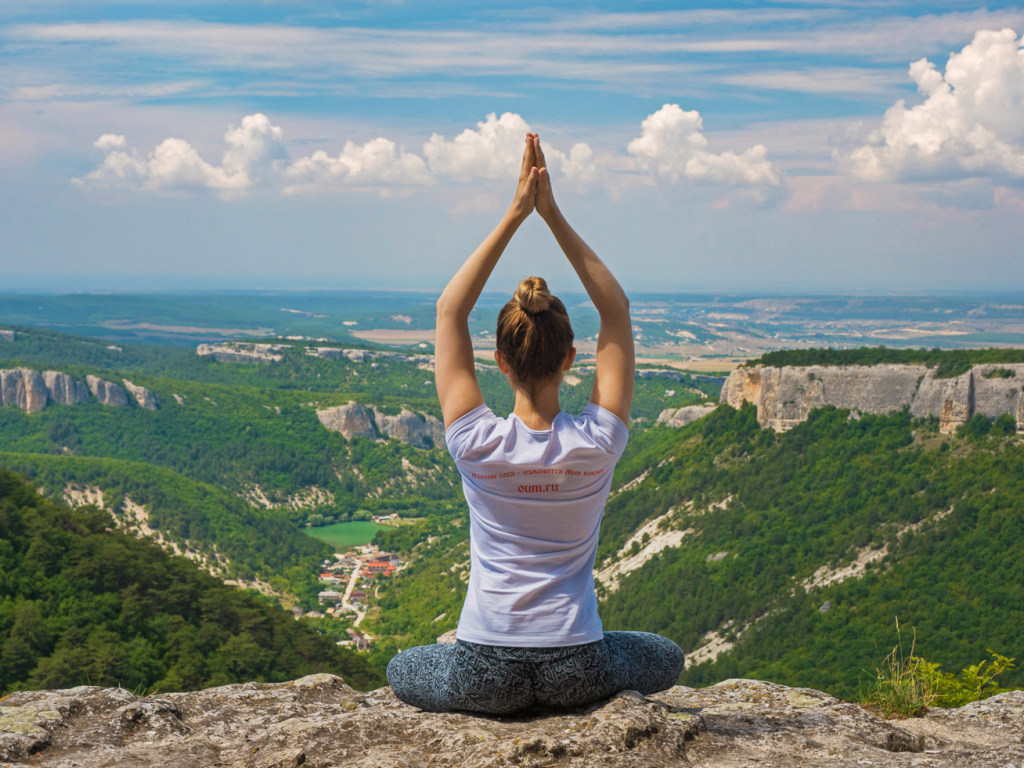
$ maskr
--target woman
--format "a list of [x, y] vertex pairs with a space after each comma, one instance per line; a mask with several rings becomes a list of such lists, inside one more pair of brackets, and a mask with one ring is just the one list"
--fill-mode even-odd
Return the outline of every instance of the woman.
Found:
[[[626, 688], [651, 693], [673, 686], [683, 666], [683, 654], [674, 643], [657, 635], [637, 632], [602, 632], [592, 575], [601, 515], [610, 489], [614, 465], [626, 445], [634, 379], [634, 350], [627, 298], [614, 276], [565, 220], [555, 203], [538, 136], [528, 133], [515, 200], [499, 224], [454, 275], [437, 302], [436, 385], [446, 429], [446, 443], [460, 471], [470, 512], [471, 577], [454, 644], [411, 648], [392, 659], [386, 671], [394, 693], [403, 701], [426, 710], [508, 714], [534, 705], [571, 706], [589, 703]], [[600, 314], [595, 381], [589, 403], [577, 419], [559, 408], [559, 385], [575, 359], [572, 330], [563, 303], [549, 293], [542, 278], [526, 278], [499, 314], [495, 360], [516, 393], [513, 414], [500, 420], [485, 405], [476, 377], [468, 318], [490, 274], [513, 234], [534, 209], [542, 216]]]

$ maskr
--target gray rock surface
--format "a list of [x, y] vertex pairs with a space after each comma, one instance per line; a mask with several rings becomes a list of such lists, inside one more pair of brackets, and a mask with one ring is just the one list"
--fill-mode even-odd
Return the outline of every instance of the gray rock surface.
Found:
[[346, 359], [356, 363], [363, 363], [369, 361], [409, 362], [433, 366], [433, 356], [420, 354], [407, 354], [399, 352], [392, 352], [381, 350], [372, 350], [326, 347], [317, 347], [311, 349], [309, 353], [324, 359]]
[[399, 702], [387, 688], [360, 694], [332, 675], [315, 675], [292, 682], [272, 685], [252, 683], [141, 698], [126, 691], [85, 686], [68, 690], [14, 693], [0, 703], [0, 765], [93, 768], [123, 766], [270, 768], [322, 768], [501, 767], [658, 768], [677, 765], [734, 768], [742, 766], [924, 766], [953, 768], [1020, 765], [1024, 755], [1021, 738], [1024, 692], [1005, 694], [953, 711], [934, 710], [918, 720], [886, 721], [853, 704], [844, 703], [818, 691], [747, 680], [728, 680], [705, 689], [678, 687], [647, 697], [628, 690], [590, 707], [501, 718], [451, 714], [428, 714]]
[[738, 408], [746, 401], [757, 405], [759, 424], [783, 431], [805, 420], [811, 410], [829, 405], [865, 413], [884, 414], [907, 407], [915, 417], [938, 416], [941, 432], [951, 432], [979, 412], [992, 419], [1004, 413], [1010, 414], [1016, 419], [1019, 431], [1024, 430], [1024, 364], [980, 365], [955, 378], [935, 378], [934, 369], [921, 365], [886, 365], [872, 366], [828, 366], [784, 367], [758, 366], [738, 369], [730, 374], [722, 390], [720, 401]]
[[89, 389], [92, 393], [102, 405], [118, 407], [127, 405], [128, 401], [125, 391], [121, 386], [115, 383], [107, 381], [92, 375], [88, 375], [86, 379]]
[[49, 395], [43, 375], [37, 371], [25, 368], [0, 370], [0, 403], [5, 406], [15, 406], [26, 412], [31, 413], [43, 410], [48, 403]]
[[157, 409], [158, 405], [158, 400], [156, 394], [144, 387], [137, 385], [126, 379], [121, 379], [124, 386], [127, 391], [136, 401], [142, 408], [153, 411]]
[[318, 410], [317, 417], [326, 429], [339, 432], [347, 439], [362, 437], [373, 439], [379, 438], [376, 428], [372, 420], [370, 409], [354, 401], [350, 401], [345, 405]]
[[671, 408], [663, 410], [657, 418], [656, 423], [676, 428], [685, 426], [707, 415], [718, 406], [715, 404], [703, 404], [699, 405], [686, 406], [675, 409]]
[[373, 439], [385, 439], [392, 438], [419, 448], [441, 447], [445, 444], [443, 424], [435, 416], [416, 413], [404, 407], [398, 415], [385, 414], [374, 406], [367, 407], [353, 401], [346, 404], [316, 411], [318, 418], [326, 429], [341, 432], [348, 440], [358, 436]]
[[51, 402], [69, 405], [76, 405], [85, 402], [89, 396], [89, 390], [85, 383], [73, 379], [67, 374], [62, 372], [49, 370], [42, 373]]
[[0, 329], [0, 341], [15, 341], [16, 337], [16, 332], [12, 330], [4, 329]]
[[444, 429], [441, 421], [432, 415], [415, 413], [408, 409], [403, 407], [398, 415], [386, 415], [374, 407], [375, 421], [379, 430], [383, 435], [420, 448], [444, 447]]
[[233, 342], [222, 344], [198, 344], [196, 351], [199, 357], [211, 357], [218, 362], [225, 363], [269, 363], [282, 361], [283, 357], [280, 353], [289, 347], [284, 345]]

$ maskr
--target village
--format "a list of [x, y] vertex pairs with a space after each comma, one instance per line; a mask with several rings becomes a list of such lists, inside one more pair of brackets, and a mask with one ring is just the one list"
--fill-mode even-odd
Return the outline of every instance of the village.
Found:
[[374, 544], [370, 543], [334, 555], [334, 559], [327, 559], [322, 562], [318, 581], [330, 587], [318, 593], [318, 600], [321, 610], [304, 611], [299, 605], [292, 609], [296, 619], [332, 617], [341, 620], [351, 620], [352, 626], [345, 629], [350, 639], [338, 641], [339, 645], [352, 647], [358, 650], [368, 650], [374, 638], [359, 626], [365, 617], [373, 594], [374, 585], [377, 580], [390, 577], [402, 567], [399, 556], [379, 550]]

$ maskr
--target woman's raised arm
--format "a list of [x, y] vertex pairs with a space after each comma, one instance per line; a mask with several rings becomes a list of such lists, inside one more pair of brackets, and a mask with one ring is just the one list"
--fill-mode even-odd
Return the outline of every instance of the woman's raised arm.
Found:
[[437, 301], [435, 352], [435, 383], [446, 428], [454, 421], [484, 402], [477, 380], [472, 344], [468, 326], [468, 318], [491, 272], [517, 229], [534, 209], [538, 175], [534, 144], [528, 135], [514, 201], [499, 223], [454, 275]]
[[565, 255], [576, 272], [600, 316], [600, 326], [596, 359], [596, 375], [590, 401], [614, 413], [627, 425], [629, 421], [634, 386], [635, 354], [628, 298], [615, 277], [583, 239], [574, 231], [560, 211], [554, 200], [539, 137], [533, 135], [538, 173], [536, 200], [536, 209], [545, 221]]

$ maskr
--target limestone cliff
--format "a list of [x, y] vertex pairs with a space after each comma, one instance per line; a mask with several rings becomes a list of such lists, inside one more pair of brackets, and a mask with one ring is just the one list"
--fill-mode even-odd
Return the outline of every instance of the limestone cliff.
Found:
[[[67, 405], [78, 405], [88, 401], [91, 392], [101, 404], [109, 406], [123, 406], [128, 404], [128, 398], [124, 388], [117, 384], [92, 375], [86, 376], [86, 384], [63, 372], [51, 370], [41, 372], [26, 368], [0, 370], [0, 405], [17, 407], [26, 412], [32, 413], [40, 411], [52, 403]], [[124, 385], [141, 407], [151, 410], [157, 409], [158, 401], [154, 392], [123, 379]]]
[[126, 391], [120, 385], [113, 383], [92, 375], [87, 375], [86, 380], [88, 387], [92, 393], [102, 405], [116, 407], [125, 406], [128, 402]]
[[326, 347], [317, 347], [310, 350], [309, 354], [325, 359], [346, 359], [352, 362], [361, 363], [377, 360], [396, 362], [409, 362], [433, 366], [433, 356], [420, 354], [409, 354], [376, 350], [353, 349]]
[[156, 394], [144, 387], [137, 385], [126, 379], [121, 379], [124, 386], [128, 393], [132, 395], [141, 408], [153, 411], [157, 409], [158, 405], [158, 400]]
[[283, 357], [280, 353], [289, 347], [286, 345], [232, 342], [221, 344], [198, 344], [196, 351], [199, 357], [211, 357], [218, 362], [227, 363], [268, 363], [281, 361]]
[[32, 413], [40, 411], [47, 406], [49, 395], [43, 375], [37, 371], [25, 368], [0, 370], [0, 404], [7, 406], [15, 406], [26, 412]]
[[351, 401], [345, 405], [318, 410], [316, 415], [326, 429], [340, 432], [348, 439], [363, 437], [371, 439], [385, 439], [392, 438], [419, 448], [444, 447], [444, 431], [442, 423], [432, 415], [416, 413], [404, 407], [398, 415], [387, 415], [374, 406], [367, 407]]
[[1024, 746], [1020, 738], [1024, 703], [1024, 691], [1016, 691], [953, 710], [931, 710], [922, 718], [889, 722], [818, 691], [749, 680], [728, 680], [704, 689], [678, 687], [646, 697], [629, 690], [590, 706], [560, 712], [538, 711], [505, 718], [450, 714], [428, 714], [399, 702], [388, 689], [359, 693], [333, 675], [320, 674], [281, 684], [251, 683], [140, 698], [125, 690], [84, 686], [65, 690], [14, 693], [0, 703], [0, 765], [57, 768], [106, 768], [110, 766], [205, 768], [218, 765], [239, 768], [410, 768], [429, 765], [438, 768], [632, 768], [776, 766], [901, 767], [963, 768], [1021, 766]]
[[934, 369], [921, 365], [885, 364], [872, 366], [829, 366], [783, 367], [759, 366], [738, 369], [730, 374], [721, 392], [721, 401], [737, 408], [747, 401], [757, 406], [758, 419], [762, 426], [784, 431], [805, 420], [811, 410], [825, 406], [846, 408], [863, 413], [884, 414], [907, 407], [915, 417], [939, 417], [941, 431], [949, 433], [978, 413], [994, 419], [1005, 412], [1015, 417], [1019, 431], [1024, 430], [1024, 364], [978, 365], [958, 377], [936, 378]]
[[442, 423], [435, 416], [415, 413], [404, 407], [398, 415], [387, 415], [374, 408], [375, 420], [379, 430], [386, 436], [420, 448], [444, 447], [444, 429]]
[[686, 406], [679, 408], [670, 408], [662, 410], [655, 423], [660, 424], [664, 424], [670, 427], [683, 427], [703, 417], [715, 409], [716, 405], [712, 404], [703, 404], [699, 405]]
[[71, 378], [68, 374], [56, 371], [44, 371], [43, 377], [51, 402], [69, 405], [77, 405], [85, 402], [89, 396], [89, 390], [86, 384]]
[[376, 428], [371, 419], [371, 411], [364, 406], [354, 401], [351, 401], [345, 405], [328, 408], [316, 411], [318, 418], [326, 429], [339, 432], [347, 439], [362, 437], [373, 439], [379, 438]]
[[4, 329], [0, 329], [0, 341], [15, 341], [16, 337], [16, 332], [12, 330]]

